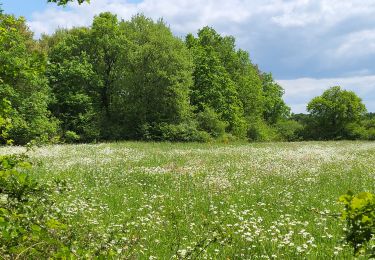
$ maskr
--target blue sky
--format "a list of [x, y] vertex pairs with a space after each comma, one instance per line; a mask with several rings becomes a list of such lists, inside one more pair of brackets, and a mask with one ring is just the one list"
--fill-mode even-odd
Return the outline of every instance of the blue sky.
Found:
[[307, 102], [313, 97], [320, 94], [330, 86], [338, 85], [356, 92], [364, 101], [369, 111], [375, 112], [375, 0], [230, 0], [138, 0], [92, 0], [90, 5], [71, 4], [67, 7], [58, 7], [54, 4], [47, 4], [45, 0], [0, 0], [6, 13], [12, 13], [26, 17], [30, 28], [35, 32], [35, 38], [44, 33], [52, 33], [56, 28], [89, 25], [94, 15], [104, 11], [110, 11], [125, 19], [129, 19], [133, 15], [140, 12], [155, 19], [163, 17], [177, 36], [183, 36], [190, 32], [195, 32], [200, 28], [209, 24], [222, 34], [236, 36], [238, 47], [249, 51], [251, 58], [263, 71], [272, 72], [274, 76], [285, 89], [285, 99], [294, 112], [304, 112]]
[[18, 16], [23, 16], [28, 19], [32, 19], [32, 13], [39, 11], [40, 12], [44, 10], [44, 9], [48, 7], [46, 1], [42, 0], [34, 0], [30, 1], [20, 0], [0, 0], [0, 4], [1, 2], [3, 4], [2, 8], [4, 9], [6, 13], [10, 13], [15, 14]]

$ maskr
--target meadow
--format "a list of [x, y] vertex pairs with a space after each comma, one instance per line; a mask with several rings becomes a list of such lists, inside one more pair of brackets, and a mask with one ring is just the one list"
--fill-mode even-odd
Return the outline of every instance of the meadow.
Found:
[[[344, 225], [337, 215], [344, 208], [338, 201], [339, 196], [350, 190], [354, 192], [375, 192], [375, 142], [322, 142], [233, 144], [157, 143], [121, 142], [115, 143], [46, 146], [37, 148], [28, 153], [33, 164], [32, 173], [41, 183], [57, 182], [59, 188], [53, 195], [58, 202], [55, 206], [64, 217], [65, 223], [73, 228], [77, 252], [84, 247], [92, 250], [109, 249], [113, 258], [131, 259], [352, 259], [352, 249], [343, 245]], [[21, 147], [2, 147], [0, 154], [19, 153], [26, 149]]]

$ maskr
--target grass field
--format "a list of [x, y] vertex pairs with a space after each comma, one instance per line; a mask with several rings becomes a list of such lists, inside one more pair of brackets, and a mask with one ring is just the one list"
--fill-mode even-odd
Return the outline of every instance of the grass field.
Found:
[[[375, 142], [324, 142], [237, 144], [233, 145], [217, 144], [185, 144], [124, 142], [92, 145], [63, 145], [38, 148], [30, 154], [34, 166], [32, 171], [39, 180], [46, 182], [59, 179], [66, 183], [66, 191], [54, 194], [57, 198], [59, 208], [68, 224], [74, 227], [78, 248], [111, 248], [115, 258], [149, 259], [199, 258], [207, 259], [351, 259], [351, 249], [342, 245], [343, 227], [339, 219], [332, 216], [343, 208], [337, 201], [339, 196], [349, 190], [355, 192], [366, 191], [375, 192]], [[0, 154], [20, 152], [24, 148], [0, 148]]]

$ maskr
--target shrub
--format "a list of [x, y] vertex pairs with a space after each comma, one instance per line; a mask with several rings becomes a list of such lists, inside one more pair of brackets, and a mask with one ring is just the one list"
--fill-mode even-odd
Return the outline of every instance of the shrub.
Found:
[[9, 140], [7, 140], [9, 134], [8, 133], [9, 131], [12, 127], [12, 123], [9, 117], [9, 114], [11, 110], [11, 105], [9, 101], [5, 99], [1, 100], [0, 101], [0, 144], [8, 144], [12, 142]]
[[66, 131], [64, 137], [65, 142], [72, 143], [76, 142], [80, 140], [80, 136], [76, 133], [73, 131]]
[[236, 142], [240, 140], [239, 138], [229, 133], [226, 133], [224, 134], [217, 139], [218, 141], [226, 144]]
[[370, 258], [375, 257], [375, 195], [367, 192], [363, 192], [355, 195], [349, 191], [348, 193], [340, 197], [340, 202], [344, 203], [345, 207], [342, 213], [342, 218], [346, 223], [346, 242], [353, 247], [355, 256], [361, 256], [359, 255], [369, 256]]
[[212, 109], [208, 107], [206, 107], [202, 112], [198, 113], [197, 118], [199, 129], [200, 129], [208, 133], [213, 137], [216, 138], [225, 134], [225, 129], [227, 128], [228, 124], [221, 120], [220, 119], [219, 115]]
[[278, 133], [283, 140], [288, 141], [297, 141], [301, 139], [301, 133], [303, 129], [303, 125], [300, 123], [296, 121], [292, 120], [282, 120], [276, 123], [276, 128]]
[[152, 125], [147, 124], [143, 125], [141, 129], [143, 138], [145, 140], [163, 141], [182, 142], [209, 142], [212, 138], [207, 132], [198, 130], [193, 121], [192, 123], [170, 124], [164, 123]]
[[249, 140], [254, 141], [276, 141], [281, 139], [276, 130], [273, 128], [267, 125], [264, 121], [260, 120], [256, 120], [255, 122], [250, 125], [247, 136], [248, 136]]
[[371, 128], [367, 130], [367, 139], [370, 140], [375, 140], [375, 128]]
[[[67, 227], [58, 220], [58, 213], [53, 206], [54, 202], [50, 198], [50, 192], [47, 186], [41, 185], [30, 176], [27, 170], [31, 165], [25, 161], [25, 156], [16, 156], [0, 156], [0, 255], [6, 258], [14, 259], [31, 257], [34, 258], [43, 258], [47, 255], [54, 256], [61, 256], [62, 251], [65, 247], [60, 239], [61, 234]], [[72, 255], [64, 253], [64, 256], [72, 256]]]
[[346, 135], [348, 138], [348, 139], [355, 140], [361, 139], [363, 140], [367, 140], [368, 138], [368, 133], [367, 129], [363, 126], [357, 123], [351, 123], [347, 125], [346, 125], [345, 129]]
[[375, 140], [375, 119], [373, 118], [365, 120], [362, 122], [366, 130], [366, 139], [371, 140]]
[[[51, 198], [50, 191], [47, 186], [41, 185], [30, 176], [28, 170], [31, 166], [25, 155], [12, 155], [10, 156], [0, 156], [0, 258], [11, 259], [43, 258], [47, 255], [57, 257], [72, 257], [72, 254], [65, 252], [66, 247], [60, 238], [61, 232], [65, 229], [65, 225], [58, 221], [58, 212], [54, 207], [54, 202]], [[9, 143], [8, 135], [6, 130], [11, 126], [11, 122], [9, 118], [10, 102], [3, 100], [0, 109], [0, 137], [5, 143]]]

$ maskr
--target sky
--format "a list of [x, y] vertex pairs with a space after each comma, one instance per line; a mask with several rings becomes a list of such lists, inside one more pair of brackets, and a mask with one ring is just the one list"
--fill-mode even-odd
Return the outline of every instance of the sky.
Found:
[[262, 71], [270, 72], [285, 90], [284, 98], [294, 113], [305, 112], [306, 104], [314, 97], [320, 95], [329, 87], [339, 85], [345, 89], [355, 91], [363, 100], [369, 112], [375, 112], [375, 0], [224, 0], [91, 0], [91, 4], [70, 4], [66, 7], [58, 7], [54, 4], [46, 4], [47, 0], [0, 0], [3, 4], [4, 12], [26, 17], [30, 28], [37, 38], [43, 33], [51, 34], [57, 28], [70, 28], [76, 26], [88, 26], [92, 21], [93, 16], [105, 11], [111, 11], [126, 20], [139, 12], [154, 19], [163, 18], [177, 36], [183, 37], [188, 33], [195, 33], [204, 26], [211, 26], [223, 35], [232, 35], [236, 37], [237, 47], [248, 51], [253, 62], [257, 64]]

